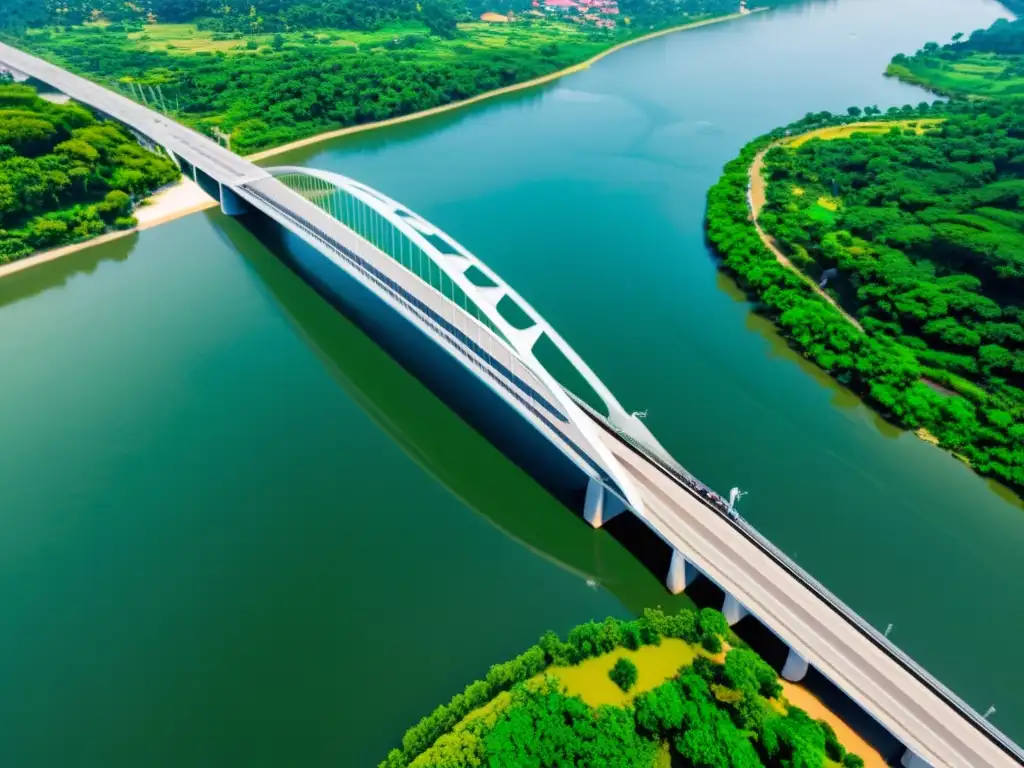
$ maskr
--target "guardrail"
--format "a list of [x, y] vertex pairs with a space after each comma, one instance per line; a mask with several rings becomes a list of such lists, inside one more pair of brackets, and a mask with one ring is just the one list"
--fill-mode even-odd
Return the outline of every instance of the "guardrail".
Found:
[[979, 730], [1008, 755], [1024, 766], [1024, 750], [942, 683], [866, 621], [738, 514], [728, 514], [728, 505], [722, 497], [680, 466], [674, 469], [637, 441], [616, 429], [608, 420], [571, 392], [566, 391], [575, 403], [583, 409], [611, 434], [642, 454], [678, 485], [709, 509], [722, 517], [740, 533], [830, 607], [846, 621]]

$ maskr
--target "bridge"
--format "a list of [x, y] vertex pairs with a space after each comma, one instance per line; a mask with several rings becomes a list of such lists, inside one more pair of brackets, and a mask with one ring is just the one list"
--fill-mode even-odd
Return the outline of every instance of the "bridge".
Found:
[[[595, 528], [621, 513], [635, 515], [672, 551], [665, 584], [672, 593], [683, 592], [699, 575], [710, 579], [724, 592], [723, 612], [731, 624], [751, 615], [773, 632], [790, 649], [781, 675], [796, 682], [813, 666], [887, 730], [905, 749], [899, 760], [905, 768], [973, 768], [1024, 765], [1024, 751], [875, 630], [732, 511], [723, 500], [680, 466], [634, 414], [630, 414], [564, 339], [528, 303], [472, 253], [406, 207], [366, 185], [337, 174], [300, 167], [259, 168], [213, 141], [134, 101], [9, 46], [0, 44], [0, 67], [21, 81], [29, 77], [51, 86], [132, 130], [141, 140], [160, 148], [216, 198], [227, 215], [264, 215], [306, 243], [294, 251], [292, 267], [509, 456], [560, 497], [579, 502], [585, 519]], [[573, 378], [570, 392], [551, 371], [569, 370]]]

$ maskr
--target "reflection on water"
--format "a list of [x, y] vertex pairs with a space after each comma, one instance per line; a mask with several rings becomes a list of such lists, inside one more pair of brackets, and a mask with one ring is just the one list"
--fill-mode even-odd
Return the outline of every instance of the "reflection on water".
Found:
[[39, 266], [31, 267], [4, 277], [0, 281], [0, 308], [40, 294], [48, 290], [65, 285], [76, 276], [94, 274], [103, 262], [120, 262], [126, 260], [140, 240], [137, 232], [109, 242], [102, 247], [93, 247], [76, 252]]
[[[666, 591], [657, 575], [646, 569], [621, 543], [604, 531], [593, 531], [456, 415], [355, 326], [286, 267], [280, 259], [289, 249], [309, 247], [268, 222], [247, 221], [245, 228], [238, 221], [226, 221], [218, 229], [245, 258], [299, 334], [325, 365], [333, 379], [411, 458], [467, 506], [531, 550], [594, 584], [607, 588], [633, 613], [658, 603], [669, 610], [693, 605], [685, 595], [673, 596]], [[268, 250], [250, 246], [254, 234]]]

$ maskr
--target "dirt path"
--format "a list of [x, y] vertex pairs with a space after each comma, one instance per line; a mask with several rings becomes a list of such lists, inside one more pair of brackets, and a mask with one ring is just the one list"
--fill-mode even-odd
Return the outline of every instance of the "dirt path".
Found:
[[758, 153], [750, 167], [749, 176], [748, 202], [751, 212], [751, 219], [763, 244], [775, 255], [777, 261], [802, 279], [812, 290], [838, 310], [847, 321], [861, 332], [865, 332], [860, 323], [845, 310], [811, 278], [794, 265], [784, 253], [775, 239], [763, 230], [757, 220], [766, 202], [766, 193], [767, 183], [763, 176], [764, 162], [767, 152], [776, 145], [773, 144]]

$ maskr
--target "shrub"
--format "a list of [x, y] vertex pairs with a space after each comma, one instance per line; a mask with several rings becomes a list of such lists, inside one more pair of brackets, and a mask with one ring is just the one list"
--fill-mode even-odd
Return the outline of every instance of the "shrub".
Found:
[[635, 664], [626, 658], [620, 658], [615, 664], [609, 672], [609, 677], [622, 691], [627, 692], [635, 685], [638, 676], [638, 672]]
[[848, 753], [843, 757], [842, 764], [843, 768], [864, 768], [865, 763], [863, 759], [854, 753]]
[[842, 762], [846, 756], [846, 750], [840, 742], [834, 730], [829, 723], [823, 720], [817, 720], [818, 724], [821, 728], [825, 737], [825, 749], [827, 757], [831, 760], [837, 762]]
[[704, 608], [699, 612], [698, 623], [699, 631], [702, 636], [712, 634], [722, 637], [728, 636], [729, 630], [729, 626], [723, 614], [719, 611], [709, 608]]
[[722, 650], [722, 642], [718, 635], [714, 634], [706, 634], [701, 637], [701, 646], [707, 651], [714, 654], [720, 653]]

